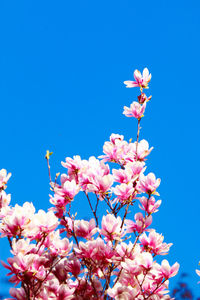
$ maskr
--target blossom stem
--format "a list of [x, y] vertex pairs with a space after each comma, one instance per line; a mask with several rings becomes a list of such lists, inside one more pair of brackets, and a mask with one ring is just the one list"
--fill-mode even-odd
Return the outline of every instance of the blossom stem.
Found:
[[96, 215], [96, 213], [93, 209], [91, 202], [87, 193], [85, 192], [84, 192], [88, 200], [88, 202], [90, 206], [91, 209], [96, 221], [97, 227], [98, 225], [98, 219]]
[[138, 159], [138, 146], [139, 140], [140, 128], [141, 130], [140, 124], [141, 118], [139, 118], [138, 121], [137, 135], [136, 146], [136, 162]]

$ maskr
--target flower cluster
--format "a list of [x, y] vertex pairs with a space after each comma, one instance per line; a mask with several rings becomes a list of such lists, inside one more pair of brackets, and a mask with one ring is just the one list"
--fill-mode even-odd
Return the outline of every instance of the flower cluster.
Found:
[[[157, 255], [167, 255], [172, 244], [164, 242], [164, 237], [151, 228], [154, 213], [158, 211], [162, 201], [154, 197], [160, 196], [157, 191], [161, 181], [152, 173], [145, 174], [146, 170], [146, 160], [152, 149], [146, 140], [139, 140], [141, 118], [143, 117], [146, 105], [150, 98], [142, 91], [148, 87], [151, 77], [147, 68], [145, 68], [142, 75], [137, 69], [134, 73], [135, 82], [125, 81], [126, 87], [139, 87], [141, 93], [138, 97], [138, 102], [133, 102], [130, 107], [124, 107], [124, 115], [128, 117], [136, 117], [138, 124], [137, 138], [135, 142], [125, 141], [124, 136], [117, 134], [111, 134], [110, 139], [103, 145], [103, 154], [98, 159], [92, 156], [86, 161], [79, 156], [67, 157], [62, 164], [66, 171], [60, 177], [60, 182], [50, 180], [51, 189], [50, 202], [52, 206], [47, 213], [42, 210], [36, 211], [32, 203], [25, 202], [23, 206], [10, 206], [10, 197], [5, 191], [7, 182], [10, 176], [5, 170], [0, 170], [0, 231], [1, 237], [7, 237], [10, 244], [12, 255], [4, 265], [9, 271], [10, 281], [19, 287], [10, 288], [11, 299], [23, 300], [56, 299], [73, 300], [96, 299], [154, 300], [161, 299], [170, 299], [168, 288], [169, 279], [178, 273], [179, 264], [175, 263], [171, 266], [165, 258], [159, 265], [157, 261]], [[82, 194], [81, 201], [85, 200], [94, 217], [90, 221], [78, 219], [76, 214], [72, 213], [73, 200], [78, 194]], [[101, 205], [108, 208], [105, 213], [99, 218]], [[130, 210], [133, 206], [138, 209], [135, 213]], [[49, 167], [49, 155], [45, 155], [47, 159]]]

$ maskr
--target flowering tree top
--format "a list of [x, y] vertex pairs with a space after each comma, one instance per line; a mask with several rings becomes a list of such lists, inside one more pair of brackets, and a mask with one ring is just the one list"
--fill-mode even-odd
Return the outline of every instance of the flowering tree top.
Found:
[[[160, 264], [156, 261], [158, 255], [167, 255], [172, 244], [164, 243], [164, 237], [151, 227], [153, 216], [158, 210], [161, 204], [161, 200], [155, 198], [160, 195], [157, 190], [161, 181], [151, 172], [145, 175], [147, 158], [153, 149], [146, 140], [140, 140], [140, 123], [151, 96], [147, 96], [142, 90], [147, 88], [152, 76], [146, 67], [141, 74], [137, 69], [134, 73], [135, 81], [125, 81], [126, 87], [140, 87], [139, 101], [134, 101], [129, 107], [125, 106], [123, 114], [128, 117], [133, 117], [137, 119], [137, 133], [135, 142], [125, 140], [123, 135], [111, 134], [109, 141], [106, 141], [103, 147], [103, 154], [99, 158], [91, 157], [86, 161], [79, 156], [67, 157], [62, 164], [66, 171], [58, 179], [59, 173], [53, 182], [51, 178], [49, 159], [52, 153], [48, 151], [46, 157], [48, 165], [51, 190], [50, 200], [51, 206], [48, 212], [41, 210], [36, 212], [33, 204], [27, 202], [22, 206], [10, 206], [10, 196], [5, 193], [6, 185], [10, 175], [4, 170], [0, 170], [0, 229], [1, 237], [7, 237], [10, 245], [12, 257], [4, 265], [9, 271], [10, 281], [16, 285], [21, 284], [18, 288], [14, 287], [10, 289], [11, 299], [25, 300], [54, 299], [74, 300], [89, 299], [130, 299], [143, 300], [172, 299], [169, 295], [168, 287], [169, 279], [177, 274], [179, 267], [178, 262], [171, 266], [165, 258]], [[73, 199], [80, 193], [84, 196], [93, 218], [88, 221], [77, 218], [77, 214], [72, 213]], [[100, 205], [106, 205], [107, 209], [100, 215]]]

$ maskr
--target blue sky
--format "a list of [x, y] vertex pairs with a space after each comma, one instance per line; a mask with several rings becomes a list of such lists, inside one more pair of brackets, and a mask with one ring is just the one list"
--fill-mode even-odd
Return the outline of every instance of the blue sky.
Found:
[[[169, 256], [170, 263], [177, 261], [181, 264], [180, 272], [188, 272], [190, 276], [190, 284], [200, 297], [200, 288], [197, 284], [198, 278], [195, 273], [200, 257], [199, 216], [200, 209], [199, 198], [199, 108], [199, 72], [200, 62], [199, 57], [200, 49], [199, 34], [200, 26], [199, 13], [200, 5], [199, 1], [174, 1], [170, 0], [140, 1], [128, 0], [116, 1], [45, 1], [0, 1], [0, 78], [1, 126], [0, 168], [5, 168], [12, 173], [7, 191], [12, 194], [12, 204], [28, 201], [33, 202], [37, 209], [49, 207], [49, 194], [48, 173], [44, 156], [47, 148], [54, 152], [51, 162], [52, 174], [63, 170], [60, 164], [66, 157], [78, 154], [83, 158], [101, 155], [104, 141], [109, 139], [111, 133], [123, 134], [127, 139], [136, 137], [136, 121], [126, 118], [122, 115], [123, 107], [136, 99], [138, 91], [134, 89], [126, 89], [123, 80], [131, 80], [134, 69], [148, 68], [152, 74], [149, 92], [153, 97], [147, 108], [142, 124], [141, 138], [146, 138], [154, 149], [150, 156], [147, 164], [149, 172], [153, 172], [162, 179], [159, 191], [163, 201], [160, 211], [154, 216], [153, 227], [165, 236], [165, 241], [174, 243]], [[6, 240], [1, 240], [0, 255], [1, 259], [5, 259], [8, 252]], [[171, 288], [177, 280], [171, 282]], [[87, 209], [82, 213], [87, 215]], [[7, 290], [7, 285], [1, 290]]]

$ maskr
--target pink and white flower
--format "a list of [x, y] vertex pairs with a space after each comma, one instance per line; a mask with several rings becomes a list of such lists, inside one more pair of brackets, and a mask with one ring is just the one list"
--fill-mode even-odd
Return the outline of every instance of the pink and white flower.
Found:
[[159, 271], [166, 279], [168, 279], [175, 276], [178, 272], [180, 266], [177, 262], [171, 266], [170, 266], [168, 261], [166, 259], [162, 261]]
[[89, 222], [84, 220], [75, 220], [74, 223], [74, 231], [76, 236], [78, 237], [82, 237], [86, 239], [91, 239], [92, 237], [98, 230], [96, 227], [96, 224], [94, 219], [91, 219]]
[[146, 103], [145, 103], [142, 105], [137, 102], [133, 102], [130, 107], [124, 106], [124, 110], [123, 114], [127, 117], [133, 117], [139, 119], [141, 119], [142, 118], [146, 107]]
[[11, 199], [11, 195], [10, 194], [6, 194], [4, 190], [0, 191], [0, 211], [2, 207], [7, 207], [9, 204]]
[[143, 71], [142, 75], [141, 72], [137, 70], [134, 71], [134, 75], [135, 81], [124, 81], [124, 85], [125, 84], [127, 88], [137, 87], [144, 88], [148, 88], [148, 83], [150, 82], [151, 78], [151, 74], [149, 74], [149, 71], [146, 67]]
[[134, 188], [132, 183], [131, 182], [127, 184], [123, 183], [119, 185], [118, 185], [114, 188], [112, 190], [117, 197], [117, 198], [120, 202], [124, 202], [131, 199], [131, 200], [134, 199], [135, 195], [135, 188]]
[[163, 243], [164, 237], [160, 234], [156, 233], [156, 231], [155, 230], [151, 230], [148, 237], [147, 237], [146, 233], [143, 233], [139, 238], [139, 239], [144, 250], [152, 253], [155, 255], [167, 255], [170, 248], [172, 245], [172, 243], [168, 244], [167, 243]]
[[13, 208], [9, 208], [6, 212], [5, 216], [2, 219], [0, 228], [1, 236], [2, 237], [6, 236], [11, 237], [22, 236], [20, 235], [26, 236], [28, 235], [31, 228], [31, 222], [34, 216], [35, 210], [35, 209], [32, 203], [25, 202], [22, 207], [17, 204]]
[[109, 215], [103, 216], [101, 224], [102, 229], [100, 230], [101, 234], [105, 236], [105, 239], [106, 241], [119, 240], [122, 236], [124, 232], [125, 231], [121, 228], [122, 224], [122, 221], [120, 217], [118, 215], [117, 219], [114, 215], [111, 214], [107, 214]]
[[137, 151], [137, 161], [144, 161], [145, 159], [150, 153], [153, 149], [153, 147], [149, 148], [149, 143], [145, 140], [144, 139], [142, 140], [137, 144], [136, 142], [130, 144], [132, 153], [134, 153], [134, 160], [136, 160], [136, 149]]
[[159, 207], [160, 207], [162, 201], [160, 200], [156, 201], [154, 197], [152, 196], [149, 198], [148, 198], [144, 196], [140, 198], [139, 199], [139, 200], [141, 204], [141, 205], [138, 206], [143, 210], [147, 212], [147, 214], [149, 214], [157, 212]]
[[156, 191], [156, 190], [160, 184], [161, 179], [156, 179], [155, 175], [153, 173], [149, 173], [146, 177], [144, 174], [141, 174], [139, 184], [139, 188], [141, 191], [142, 192], [149, 194], [149, 195], [154, 194], [159, 195]]
[[7, 188], [6, 187], [7, 182], [11, 176], [11, 173], [6, 173], [8, 172], [4, 169], [1, 169], [0, 172], [0, 190], [3, 189]]
[[134, 222], [131, 220], [126, 219], [125, 221], [126, 227], [126, 233], [130, 233], [135, 232], [142, 233], [147, 227], [151, 225], [152, 221], [152, 217], [151, 215], [145, 218], [142, 214], [143, 213], [136, 213], [134, 217], [135, 218], [135, 222]]

